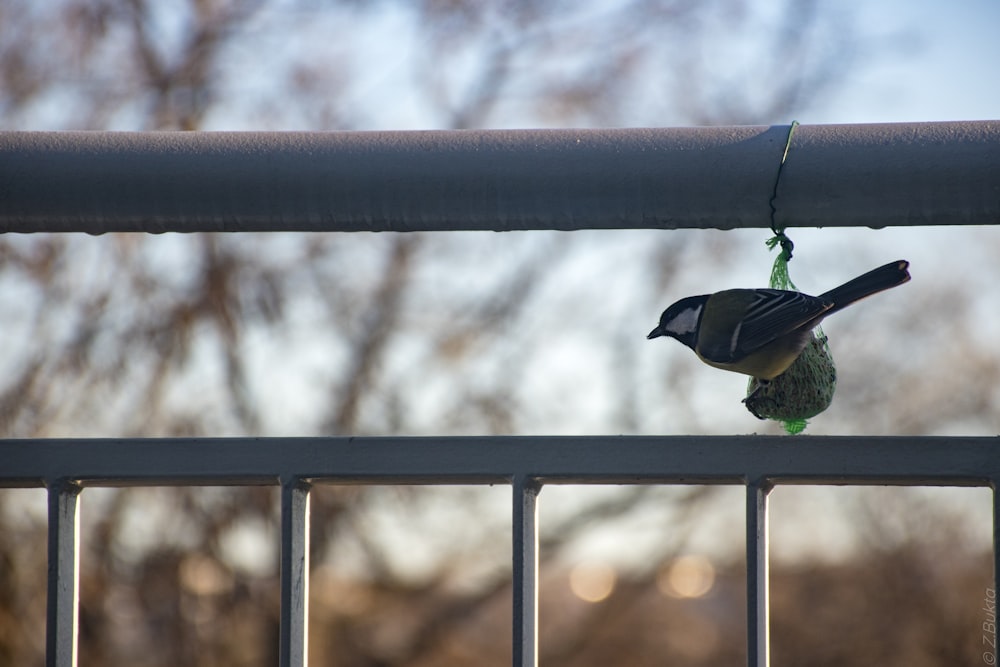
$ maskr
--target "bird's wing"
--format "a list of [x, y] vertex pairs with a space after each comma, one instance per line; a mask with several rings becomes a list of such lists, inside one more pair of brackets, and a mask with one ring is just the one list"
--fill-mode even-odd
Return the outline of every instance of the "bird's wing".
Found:
[[[742, 359], [775, 340], [798, 329], [816, 319], [833, 306], [832, 302], [796, 292], [770, 289], [741, 290], [718, 293], [722, 298], [714, 303], [711, 299], [705, 308], [719, 307], [723, 311], [704, 314], [698, 342], [698, 352], [705, 359], [720, 363], [733, 363]], [[718, 325], [706, 330], [704, 323], [709, 318]]]
[[755, 297], [746, 310], [734, 348], [735, 356], [747, 355], [778, 338], [801, 328], [835, 305], [830, 301], [793, 291], [766, 289], [757, 289], [753, 291]]

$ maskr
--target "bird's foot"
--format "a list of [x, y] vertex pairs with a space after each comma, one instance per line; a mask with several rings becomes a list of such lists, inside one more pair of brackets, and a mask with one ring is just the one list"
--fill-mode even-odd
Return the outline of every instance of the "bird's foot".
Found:
[[756, 405], [754, 400], [758, 393], [759, 393], [770, 384], [770, 380], [766, 380], [759, 378], [754, 378], [756, 383], [754, 389], [741, 401], [746, 405], [748, 410], [756, 417], [761, 420], [765, 420], [765, 417], [758, 413], [754, 406]]

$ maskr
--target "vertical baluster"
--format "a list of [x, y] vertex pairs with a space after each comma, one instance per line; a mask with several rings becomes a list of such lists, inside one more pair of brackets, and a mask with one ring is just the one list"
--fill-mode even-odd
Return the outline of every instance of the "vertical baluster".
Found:
[[281, 599], [280, 622], [280, 667], [306, 667], [308, 659], [308, 607], [309, 585], [309, 540], [310, 488], [308, 484], [296, 478], [283, 479], [281, 497], [281, 559], [280, 588]]
[[748, 628], [747, 633], [748, 667], [769, 667], [769, 622], [768, 589], [769, 585], [767, 507], [767, 497], [771, 486], [758, 481], [747, 484], [746, 528], [747, 616]]
[[[998, 618], [996, 612], [997, 606], [997, 594], [1000, 589], [1000, 493], [997, 488], [997, 480], [993, 481], [993, 547], [994, 567], [992, 596], [990, 591], [984, 591], [984, 599], [983, 603], [984, 613], [989, 615], [984, 616], [984, 622], [992, 625], [992, 645], [984, 648], [984, 654], [983, 659], [984, 663], [995, 665], [998, 656], [997, 643], [1000, 633], [997, 629]], [[982, 629], [986, 632], [991, 628], [987, 625]]]
[[69, 480], [59, 479], [48, 482], [48, 574], [46, 642], [46, 663], [48, 667], [75, 667], [77, 663], [78, 613], [79, 593], [79, 527], [78, 523], [80, 486]]
[[513, 663], [514, 667], [535, 667], [537, 663], [537, 605], [538, 558], [537, 497], [541, 487], [535, 480], [518, 475], [513, 482]]

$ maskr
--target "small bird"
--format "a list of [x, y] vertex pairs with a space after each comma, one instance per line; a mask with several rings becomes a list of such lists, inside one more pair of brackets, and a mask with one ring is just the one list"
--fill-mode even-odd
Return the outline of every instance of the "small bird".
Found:
[[703, 362], [715, 367], [752, 376], [761, 384], [769, 382], [787, 370], [802, 352], [812, 337], [812, 330], [827, 316], [863, 298], [909, 281], [908, 261], [898, 260], [875, 269], [816, 297], [793, 291], [770, 289], [730, 289], [711, 294], [687, 297], [676, 302], [662, 313], [658, 326], [647, 335], [648, 339], [666, 336], [675, 338], [692, 349]]

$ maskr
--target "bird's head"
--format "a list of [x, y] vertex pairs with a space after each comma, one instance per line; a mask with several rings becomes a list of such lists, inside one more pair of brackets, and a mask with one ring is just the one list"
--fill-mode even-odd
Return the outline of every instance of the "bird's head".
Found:
[[710, 295], [700, 295], [685, 298], [678, 301], [669, 307], [662, 313], [658, 326], [648, 334], [647, 339], [665, 336], [673, 337], [693, 349], [696, 343], [699, 324], [705, 304]]

